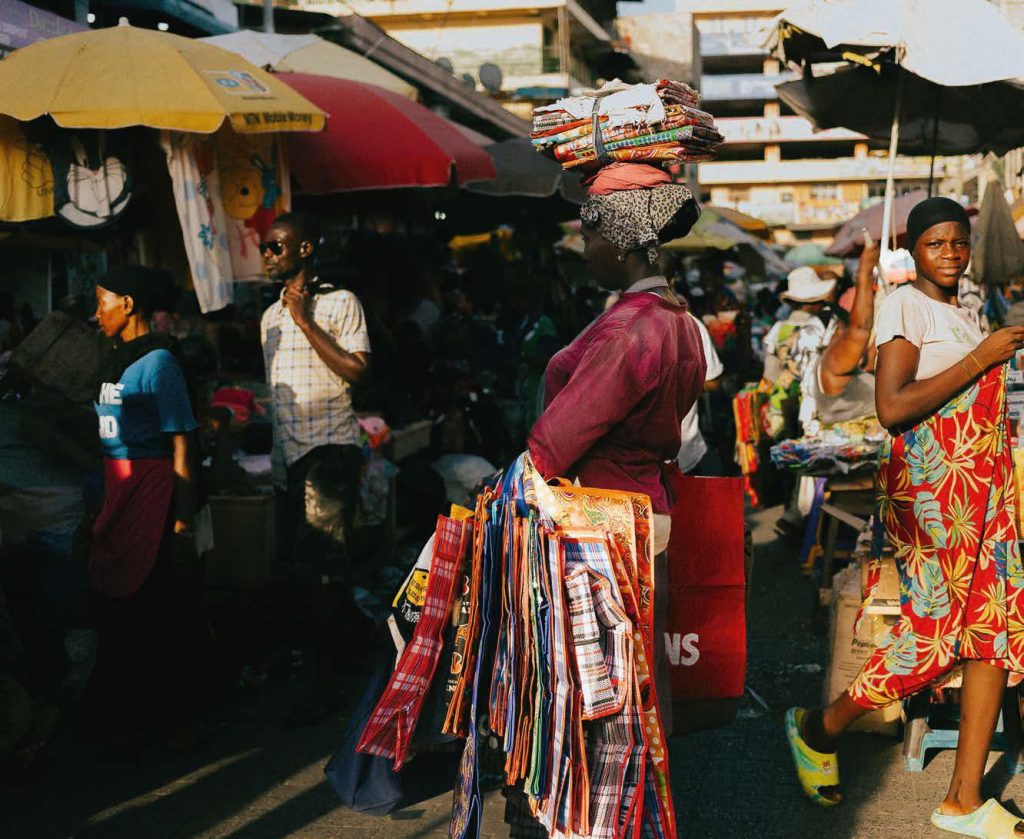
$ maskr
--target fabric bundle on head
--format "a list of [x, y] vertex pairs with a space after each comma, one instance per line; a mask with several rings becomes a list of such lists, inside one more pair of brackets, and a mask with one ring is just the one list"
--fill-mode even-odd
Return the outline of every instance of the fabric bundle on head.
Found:
[[920, 236], [930, 228], [936, 225], [949, 222], [955, 222], [960, 224], [970, 233], [970, 223], [968, 215], [964, 207], [954, 200], [943, 197], [933, 197], [924, 200], [913, 207], [908, 216], [907, 227], [907, 247], [912, 252]]
[[698, 219], [700, 212], [691, 192], [685, 185], [672, 183], [668, 173], [646, 164], [615, 163], [602, 168], [588, 181], [589, 195], [580, 212], [583, 224], [597, 229], [606, 240], [619, 249], [622, 261], [631, 250], [646, 250], [648, 260], [652, 265], [658, 261], [658, 245], [664, 233], [670, 230], [673, 238], [684, 236]]
[[172, 286], [170, 276], [165, 272], [142, 266], [124, 265], [113, 268], [98, 282], [99, 286], [115, 294], [131, 297], [135, 305], [135, 310], [145, 314], [150, 314]]

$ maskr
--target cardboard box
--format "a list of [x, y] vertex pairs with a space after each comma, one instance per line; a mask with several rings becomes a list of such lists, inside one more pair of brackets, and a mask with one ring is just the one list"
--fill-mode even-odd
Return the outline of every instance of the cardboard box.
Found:
[[429, 420], [420, 420], [399, 428], [392, 429], [392, 439], [391, 459], [398, 462], [420, 451], [430, 448], [433, 423]]
[[[872, 598], [865, 608], [865, 615], [900, 615], [900, 580], [894, 555], [887, 549], [880, 559], [880, 576], [878, 585]], [[860, 570], [860, 584], [861, 598], [867, 595], [867, 579], [871, 557], [862, 555], [859, 562]]]
[[91, 405], [96, 393], [96, 374], [107, 348], [102, 337], [96, 329], [61, 312], [54, 312], [43, 319], [12, 353], [11, 364], [34, 382], [57, 392], [72, 402]]
[[[833, 592], [829, 638], [830, 655], [825, 677], [824, 704], [829, 704], [849, 687], [878, 644], [899, 618], [891, 615], [866, 615], [862, 628], [862, 637], [857, 637], [854, 632], [856, 617], [861, 604], [860, 570], [851, 564], [833, 577]], [[901, 705], [897, 702], [882, 709], [868, 713], [847, 730], [894, 736], [898, 735], [901, 719]]]
[[207, 588], [242, 589], [260, 588], [267, 583], [276, 552], [275, 511], [274, 497], [270, 495], [247, 496], [210, 496], [209, 502], [214, 534], [214, 549], [207, 555], [206, 570], [206, 584]]

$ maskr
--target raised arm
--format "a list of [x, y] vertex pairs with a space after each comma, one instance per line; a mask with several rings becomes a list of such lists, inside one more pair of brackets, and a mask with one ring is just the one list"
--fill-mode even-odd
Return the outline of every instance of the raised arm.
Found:
[[915, 380], [920, 354], [919, 348], [905, 338], [896, 337], [880, 346], [876, 374], [876, 410], [880, 423], [892, 433], [909, 427], [933, 413], [992, 366], [1005, 362], [1024, 345], [1024, 327], [1008, 327], [995, 332], [980, 343], [971, 354], [949, 368], [927, 379]]
[[[289, 286], [282, 292], [281, 299], [296, 324], [302, 331], [314, 350], [332, 372], [351, 384], [360, 382], [369, 369], [369, 353], [360, 351], [348, 351], [341, 346], [336, 338], [323, 329], [314, 319], [310, 311], [311, 296], [305, 287], [297, 288]], [[353, 305], [340, 328], [341, 336], [360, 334], [362, 343], [369, 346], [365, 336], [365, 323], [359, 303], [353, 299]]]
[[822, 355], [820, 362], [820, 381], [823, 392], [830, 397], [839, 395], [856, 372], [869, 345], [874, 316], [874, 281], [873, 270], [878, 260], [880, 247], [872, 242], [867, 242], [860, 258], [855, 284], [855, 294], [849, 322], [845, 327], [840, 329]]

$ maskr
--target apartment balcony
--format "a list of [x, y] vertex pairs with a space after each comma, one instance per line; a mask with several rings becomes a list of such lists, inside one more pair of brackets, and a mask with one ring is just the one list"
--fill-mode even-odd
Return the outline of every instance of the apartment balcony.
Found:
[[867, 140], [862, 134], [842, 128], [816, 131], [806, 119], [798, 116], [782, 116], [780, 117], [724, 117], [716, 119], [716, 123], [724, 136], [726, 144], [750, 144], [765, 143], [778, 144], [796, 142], [858, 142]]
[[[697, 181], [704, 186], [797, 183], [824, 183], [886, 180], [889, 168], [888, 159], [870, 157], [863, 159], [843, 158], [827, 160], [796, 160], [772, 162], [760, 161], [730, 161], [702, 163], [698, 167]], [[928, 180], [930, 163], [929, 158], [898, 158], [895, 177], [900, 180]], [[943, 177], [943, 162], [936, 161], [935, 178]]]
[[767, 52], [762, 45], [758, 44], [758, 36], [745, 33], [700, 33], [699, 52], [702, 59], [715, 58], [757, 56], [766, 56]]
[[770, 75], [759, 73], [747, 73], [723, 75], [706, 75], [701, 78], [700, 90], [704, 101], [711, 102], [738, 101], [774, 101], [778, 99], [775, 85], [798, 78], [795, 73], [786, 72]]

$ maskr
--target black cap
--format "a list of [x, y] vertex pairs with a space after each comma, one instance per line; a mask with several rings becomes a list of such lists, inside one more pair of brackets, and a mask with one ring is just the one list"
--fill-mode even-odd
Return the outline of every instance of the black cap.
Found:
[[964, 207], [954, 200], [944, 197], [933, 197], [924, 200], [913, 207], [908, 216], [907, 226], [908, 248], [912, 252], [917, 241], [921, 235], [933, 226], [948, 222], [958, 222], [970, 233], [970, 223], [968, 215]]
[[101, 287], [116, 294], [131, 297], [135, 305], [135, 309], [144, 314], [150, 314], [166, 295], [171, 283], [170, 275], [166, 272], [142, 266], [132, 265], [122, 265], [111, 269], [97, 284]]

